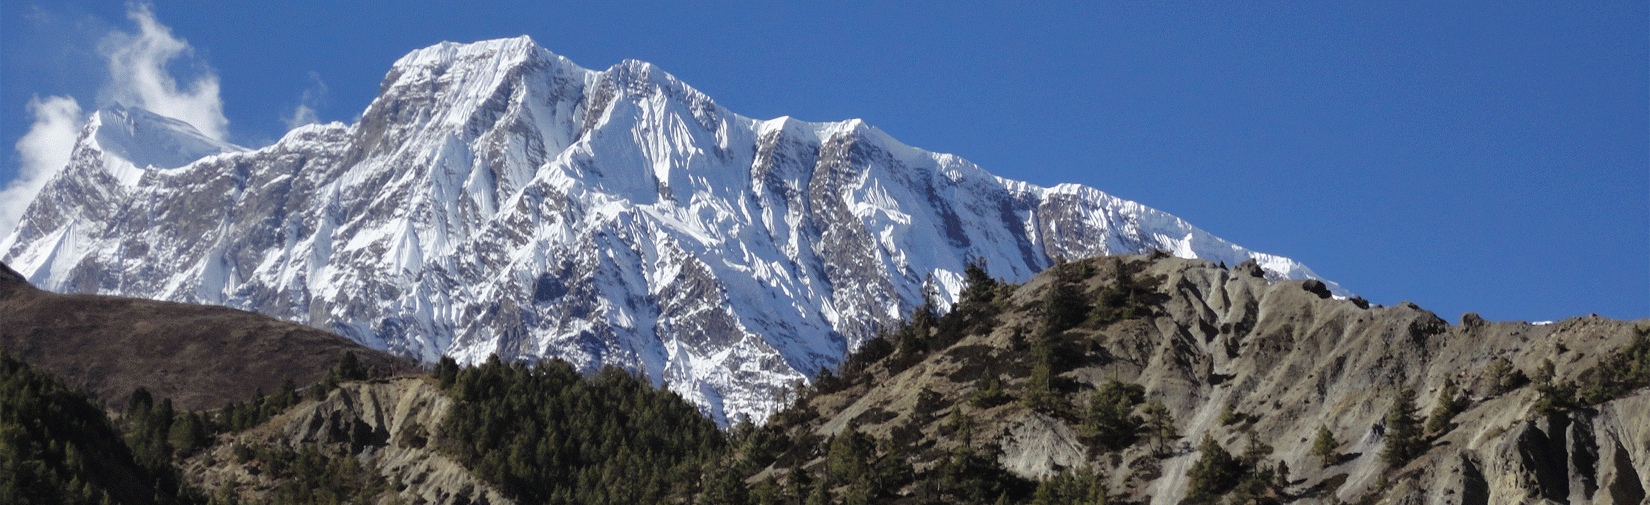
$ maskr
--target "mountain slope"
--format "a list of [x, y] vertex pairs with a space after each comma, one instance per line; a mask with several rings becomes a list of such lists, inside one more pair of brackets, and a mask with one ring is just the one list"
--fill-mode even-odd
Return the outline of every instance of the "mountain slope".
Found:
[[[985, 454], [1019, 476], [1058, 483], [1095, 474], [1114, 499], [1157, 504], [1183, 503], [1211, 472], [1196, 473], [1213, 452], [1206, 439], [1235, 457], [1255, 457], [1227, 477], [1271, 475], [1256, 481], [1259, 503], [1642, 503], [1650, 482], [1650, 338], [1650, 319], [1628, 322], [1586, 316], [1546, 325], [1486, 321], [1468, 313], [1455, 326], [1410, 303], [1384, 308], [1332, 298], [1314, 281], [1265, 282], [1252, 262], [1229, 269], [1198, 260], [1135, 256], [1087, 260], [1060, 267], [936, 318], [914, 322], [848, 360], [840, 377], [820, 381], [770, 422], [771, 446], [785, 448], [752, 482], [789, 480], [797, 467], [812, 472], [834, 471], [836, 443], [850, 427], [876, 441], [870, 459], [896, 458], [922, 472], [944, 472], [961, 448]], [[985, 501], [991, 497], [944, 498], [921, 484], [880, 489], [889, 501]], [[1405, 389], [1415, 393], [1409, 418], [1425, 425], [1413, 440], [1402, 435], [1392, 407]], [[1062, 306], [1079, 306], [1080, 317], [1049, 329]], [[1327, 457], [1314, 452], [1320, 429], [1328, 434]], [[1166, 432], [1152, 429], [1154, 404], [1160, 407]], [[1243, 492], [1228, 479], [1215, 496]]]
[[1293, 260], [1242, 249], [1157, 210], [1073, 184], [1046, 188], [995, 177], [963, 159], [909, 147], [858, 120], [826, 123], [742, 118], [651, 64], [630, 60], [601, 71], [586, 70], [521, 38], [421, 48], [396, 62], [358, 123], [303, 126], [263, 150], [214, 154], [177, 169], [110, 170], [102, 123], [87, 127], [70, 167], [47, 185], [12, 235], [0, 241], [0, 256], [44, 289], [228, 305], [334, 331], [368, 346], [431, 361], [444, 354], [475, 363], [492, 354], [523, 361], [559, 356], [586, 370], [615, 363], [667, 384], [724, 422], [735, 412], [764, 418], [776, 388], [827, 367], [920, 304], [929, 285], [944, 305], [953, 299], [966, 264], [984, 261], [991, 275], [1018, 282], [1064, 258], [1158, 250], [1230, 264], [1256, 259], [1271, 279], [1316, 277]]
[[96, 295], [60, 295], [35, 289], [0, 262], [0, 348], [55, 375], [65, 382], [85, 387], [113, 408], [120, 408], [135, 388], [145, 388], [160, 397], [172, 398], [181, 409], [210, 409], [253, 397], [258, 390], [275, 394], [288, 379], [301, 386], [318, 380], [347, 352], [354, 352], [365, 365], [394, 371], [410, 367], [405, 360], [366, 348], [327, 332], [235, 309]]

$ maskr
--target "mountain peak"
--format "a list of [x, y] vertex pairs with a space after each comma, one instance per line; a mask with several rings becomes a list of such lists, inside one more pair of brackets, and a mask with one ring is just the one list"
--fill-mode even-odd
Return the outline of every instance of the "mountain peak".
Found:
[[[331, 330], [366, 345], [432, 361], [445, 354], [464, 362], [561, 358], [587, 369], [616, 364], [666, 384], [723, 421], [739, 412], [763, 419], [778, 387], [812, 376], [917, 307], [932, 288], [941, 307], [952, 304], [970, 263], [984, 262], [990, 276], [1018, 282], [1064, 258], [1163, 251], [1233, 264], [1255, 257], [1278, 279], [1312, 275], [1293, 261], [1249, 251], [1153, 209], [1075, 185], [1049, 189], [997, 177], [956, 156], [910, 147], [860, 120], [808, 123], [786, 117], [764, 121], [739, 116], [654, 65], [630, 59], [600, 71], [587, 70], [520, 37], [465, 44], [443, 43], [417, 50], [398, 60], [357, 125], [309, 126], [251, 154], [203, 159], [181, 169], [146, 171], [113, 184], [98, 171], [42, 194], [13, 246], [0, 255], [42, 288], [229, 305]], [[98, 125], [151, 125], [122, 130], [194, 131], [126, 108], [99, 113]], [[102, 162], [121, 163], [135, 151], [107, 149]], [[144, 145], [122, 136], [110, 146]], [[98, 153], [85, 149], [83, 159], [92, 168]]]
[[486, 40], [470, 43], [462, 43], [446, 41], [413, 51], [395, 62], [392, 67], [391, 74], [417, 67], [442, 68], [457, 64], [479, 64], [496, 66], [501, 71], [512, 65], [528, 61], [540, 57], [557, 57], [538, 45], [527, 34], [517, 37]]
[[[84, 131], [81, 142], [93, 145], [104, 153], [106, 165], [117, 178], [127, 185], [134, 184], [144, 169], [170, 169], [182, 167], [202, 158], [220, 153], [245, 151], [245, 148], [209, 137], [185, 121], [160, 115], [140, 107], [117, 103], [98, 110], [92, 114]], [[116, 166], [111, 157], [130, 163], [130, 171]]]

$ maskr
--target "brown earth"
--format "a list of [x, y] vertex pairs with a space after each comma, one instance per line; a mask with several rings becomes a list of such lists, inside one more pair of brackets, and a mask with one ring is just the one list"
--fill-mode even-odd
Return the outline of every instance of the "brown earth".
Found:
[[[1650, 503], [1650, 390], [1644, 387], [1603, 403], [1545, 413], [1536, 409], [1541, 396], [1531, 381], [1497, 386], [1497, 362], [1533, 378], [1547, 360], [1553, 364], [1553, 383], [1587, 383], [1598, 374], [1602, 360], [1622, 352], [1650, 320], [1618, 321], [1589, 315], [1548, 324], [1486, 321], [1469, 312], [1455, 325], [1407, 301], [1391, 308], [1334, 298], [1315, 281], [1267, 282], [1251, 262], [1233, 267], [1158, 255], [1083, 260], [1077, 286], [1092, 301], [1125, 267], [1148, 288], [1147, 315], [1106, 322], [1090, 320], [1055, 336], [1055, 389], [1065, 407], [1052, 414], [1017, 402], [979, 407], [968, 404], [982, 374], [996, 374], [1016, 400], [1029, 385], [1030, 368], [1023, 336], [1038, 331], [1051, 276], [1047, 272], [1014, 289], [995, 318], [918, 360], [884, 359], [846, 377], [840, 389], [808, 398], [794, 421], [777, 420], [795, 440], [827, 440], [850, 424], [878, 439], [914, 444], [913, 464], [926, 468], [963, 443], [989, 452], [1008, 470], [1038, 480], [1067, 468], [1102, 472], [1114, 496], [1132, 503], [1175, 504], [1187, 495], [1188, 471], [1201, 455], [1197, 443], [1207, 435], [1236, 455], [1257, 442], [1272, 446], [1266, 465], [1288, 464], [1287, 484], [1278, 500], [1290, 503]], [[1144, 439], [1117, 451], [1093, 447], [1078, 435], [1081, 412], [1097, 387], [1109, 380], [1139, 384], [1172, 412], [1176, 437], [1156, 449]], [[1400, 390], [1412, 389], [1423, 422], [1448, 381], [1458, 387], [1461, 409], [1441, 432], [1428, 433], [1425, 453], [1394, 469], [1379, 457], [1387, 442], [1385, 416]], [[784, 457], [752, 480], [784, 476], [786, 467], [823, 465], [823, 451], [805, 449]], [[1328, 428], [1338, 443], [1334, 460], [1324, 461], [1310, 451], [1318, 428]], [[960, 440], [946, 426], [955, 412], [973, 420], [972, 439]], [[1221, 422], [1228, 405], [1239, 421]]]
[[319, 381], [346, 352], [354, 352], [363, 365], [391, 372], [413, 367], [410, 361], [365, 347], [331, 333], [249, 312], [221, 307], [95, 295], [62, 295], [35, 289], [20, 275], [0, 262], [0, 349], [51, 372], [67, 384], [83, 387], [99, 396], [110, 407], [120, 409], [133, 390], [144, 387], [158, 398], [171, 398], [178, 408], [193, 410], [210, 409], [250, 398], [258, 391], [273, 393], [288, 379], [300, 387]]

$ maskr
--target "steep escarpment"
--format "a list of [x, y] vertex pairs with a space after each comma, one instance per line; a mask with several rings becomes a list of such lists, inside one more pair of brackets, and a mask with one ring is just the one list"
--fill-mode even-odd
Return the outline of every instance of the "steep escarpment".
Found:
[[[775, 416], [766, 428], [785, 448], [751, 482], [787, 482], [799, 470], [829, 476], [837, 440], [849, 435], [876, 441], [867, 461], [903, 460], [919, 475], [954, 468], [957, 453], [984, 454], [1014, 475], [1053, 483], [1049, 494], [1103, 488], [1114, 500], [1168, 504], [1226, 499], [1308, 503], [1515, 503], [1542, 500], [1564, 503], [1639, 503], [1650, 486], [1650, 389], [1650, 321], [1625, 322], [1584, 316], [1546, 325], [1487, 321], [1467, 313], [1455, 325], [1408, 302], [1388, 308], [1334, 297], [1314, 280], [1267, 282], [1253, 263], [1231, 267], [1158, 255], [1098, 258], [1058, 266], [1020, 286], [990, 284], [943, 316], [919, 310], [911, 323], [886, 333]], [[962, 499], [917, 477], [880, 491], [884, 500]]]

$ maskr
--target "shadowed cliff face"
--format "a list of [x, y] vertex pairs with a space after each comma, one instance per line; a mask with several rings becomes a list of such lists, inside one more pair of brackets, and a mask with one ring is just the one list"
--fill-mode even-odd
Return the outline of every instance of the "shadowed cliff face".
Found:
[[300, 386], [318, 381], [347, 352], [354, 352], [364, 365], [393, 371], [410, 365], [408, 361], [366, 348], [331, 333], [243, 311], [221, 307], [93, 295], [59, 295], [36, 289], [0, 262], [0, 347], [29, 363], [49, 371], [68, 384], [86, 387], [110, 406], [120, 408], [134, 389], [144, 387], [158, 397], [170, 398], [182, 409], [209, 409], [252, 397], [258, 391], [273, 393], [288, 380]]
[[[1391, 503], [1641, 503], [1650, 481], [1650, 390], [1641, 387], [1584, 401], [1585, 392], [1637, 338], [1637, 329], [1650, 324], [1584, 317], [1541, 326], [1520, 322], [1489, 322], [1468, 313], [1455, 325], [1409, 302], [1388, 308], [1334, 298], [1315, 281], [1268, 282], [1251, 263], [1227, 269], [1200, 260], [1131, 256], [1073, 262], [1064, 278], [1090, 303], [1100, 303], [1122, 269], [1142, 291], [1131, 296], [1143, 309], [1106, 323], [1093, 317], [1051, 337], [1053, 372], [1051, 386], [1060, 407], [1033, 409], [1020, 400], [1032, 386], [1034, 354], [1026, 346], [1043, 325], [1046, 295], [1060, 279], [1053, 269], [1012, 290], [991, 323], [972, 325], [959, 339], [902, 362], [898, 352], [842, 377], [842, 383], [808, 400], [802, 412], [819, 413], [780, 422], [796, 439], [837, 434], [848, 425], [894, 444], [911, 442], [918, 467], [931, 466], [961, 443], [993, 451], [1004, 467], [1024, 476], [1043, 479], [1065, 469], [1091, 467], [1104, 474], [1113, 494], [1150, 503], [1177, 504], [1187, 495], [1188, 472], [1203, 455], [1197, 445], [1206, 435], [1235, 455], [1258, 443], [1273, 449], [1259, 460], [1265, 468], [1288, 467], [1279, 498], [1300, 503], [1372, 502]], [[1089, 400], [1108, 379], [1143, 385], [1146, 400], [1161, 402], [1172, 415], [1175, 436], [1158, 442], [1143, 434], [1122, 448], [1100, 447], [1081, 430]], [[1415, 390], [1415, 416], [1424, 426], [1446, 387], [1454, 387], [1456, 413], [1435, 424], [1413, 458], [1391, 467], [1380, 456], [1396, 436], [1386, 418], [1401, 390]], [[969, 404], [984, 375], [997, 375], [1013, 400], [994, 404]], [[1336, 455], [1326, 460], [1311, 451], [1320, 426], [1332, 433]], [[954, 414], [973, 420], [972, 439], [955, 438]], [[788, 465], [811, 457], [782, 458], [764, 475], [782, 475]], [[948, 342], [947, 323], [932, 332], [936, 341]]]

